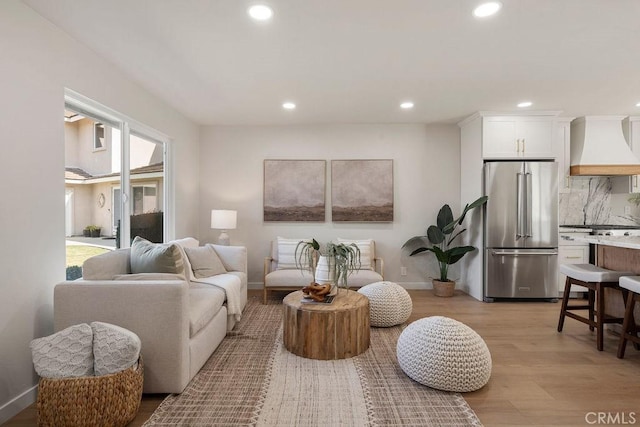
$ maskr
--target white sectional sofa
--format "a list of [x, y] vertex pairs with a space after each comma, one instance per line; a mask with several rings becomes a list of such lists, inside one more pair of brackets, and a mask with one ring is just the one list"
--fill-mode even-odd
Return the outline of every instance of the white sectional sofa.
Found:
[[[130, 249], [120, 249], [91, 258], [83, 264], [83, 279], [63, 282], [55, 286], [54, 294], [54, 328], [58, 331], [75, 324], [99, 321], [115, 324], [135, 332], [142, 341], [142, 354], [145, 364], [144, 393], [181, 393], [192, 378], [198, 372], [226, 335], [238, 321], [247, 301], [247, 250], [243, 247], [211, 245], [222, 262], [227, 272], [207, 279], [211, 284], [197, 283], [184, 251], [182, 252], [186, 266], [184, 275], [162, 274], [131, 274]], [[236, 282], [240, 279], [240, 295], [235, 294], [233, 307], [240, 307], [240, 313], [228, 313], [229, 302], [227, 298], [228, 292], [215, 283]], [[200, 244], [194, 239], [188, 238], [176, 242], [181, 246], [196, 247]]]

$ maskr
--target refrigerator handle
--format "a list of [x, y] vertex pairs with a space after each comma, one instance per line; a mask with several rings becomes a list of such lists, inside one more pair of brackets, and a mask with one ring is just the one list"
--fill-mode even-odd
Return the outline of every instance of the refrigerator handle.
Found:
[[517, 196], [516, 194], [517, 203], [516, 216], [517, 214], [516, 235], [516, 239], [520, 238], [525, 237], [524, 226], [524, 221], [523, 214], [525, 207], [525, 198], [526, 190], [524, 187], [525, 183], [523, 174], [519, 172], [517, 174]]
[[525, 237], [532, 237], [532, 175], [529, 171], [525, 175], [526, 200], [526, 206], [525, 210], [526, 220]]

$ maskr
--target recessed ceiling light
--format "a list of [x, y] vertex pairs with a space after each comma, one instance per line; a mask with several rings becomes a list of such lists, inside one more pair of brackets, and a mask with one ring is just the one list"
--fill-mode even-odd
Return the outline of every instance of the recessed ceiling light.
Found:
[[269, 7], [265, 5], [260, 4], [252, 6], [248, 9], [248, 14], [254, 19], [260, 21], [266, 21], [271, 19], [273, 15], [273, 10]]
[[286, 102], [282, 104], [282, 107], [287, 110], [292, 110], [296, 108], [296, 104], [292, 102]]
[[400, 104], [400, 108], [405, 109], [411, 109], [414, 107], [414, 103], [410, 101], [405, 101]]
[[640, 103], [639, 101], [636, 105], [636, 107], [640, 107]]
[[495, 14], [502, 8], [502, 3], [498, 1], [492, 1], [490, 2], [482, 3], [474, 9], [473, 13], [475, 17], [482, 18], [490, 16]]
[[532, 106], [532, 102], [530, 101], [524, 101], [517, 104], [517, 107], [522, 108], [524, 108]]

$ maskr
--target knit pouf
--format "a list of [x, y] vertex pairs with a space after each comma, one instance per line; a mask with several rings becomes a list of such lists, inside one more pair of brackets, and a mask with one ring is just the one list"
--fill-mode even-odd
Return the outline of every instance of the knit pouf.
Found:
[[404, 323], [410, 317], [412, 310], [412, 301], [410, 296], [404, 288], [393, 282], [377, 282], [365, 286], [359, 289], [358, 292], [368, 297], [370, 305], [370, 325], [376, 327], [390, 327]]
[[418, 320], [407, 326], [398, 339], [397, 348], [397, 356], [400, 367], [409, 377], [418, 382], [429, 387], [445, 391], [468, 392], [480, 389], [489, 381], [492, 364], [490, 352], [483, 339], [468, 326], [456, 320], [440, 316], [434, 316]]

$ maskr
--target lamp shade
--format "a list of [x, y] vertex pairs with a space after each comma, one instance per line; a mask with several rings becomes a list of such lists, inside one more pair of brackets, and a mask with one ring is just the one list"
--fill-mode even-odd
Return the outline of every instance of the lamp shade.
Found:
[[233, 210], [211, 210], [211, 229], [230, 230], [236, 228], [237, 220], [237, 211]]

